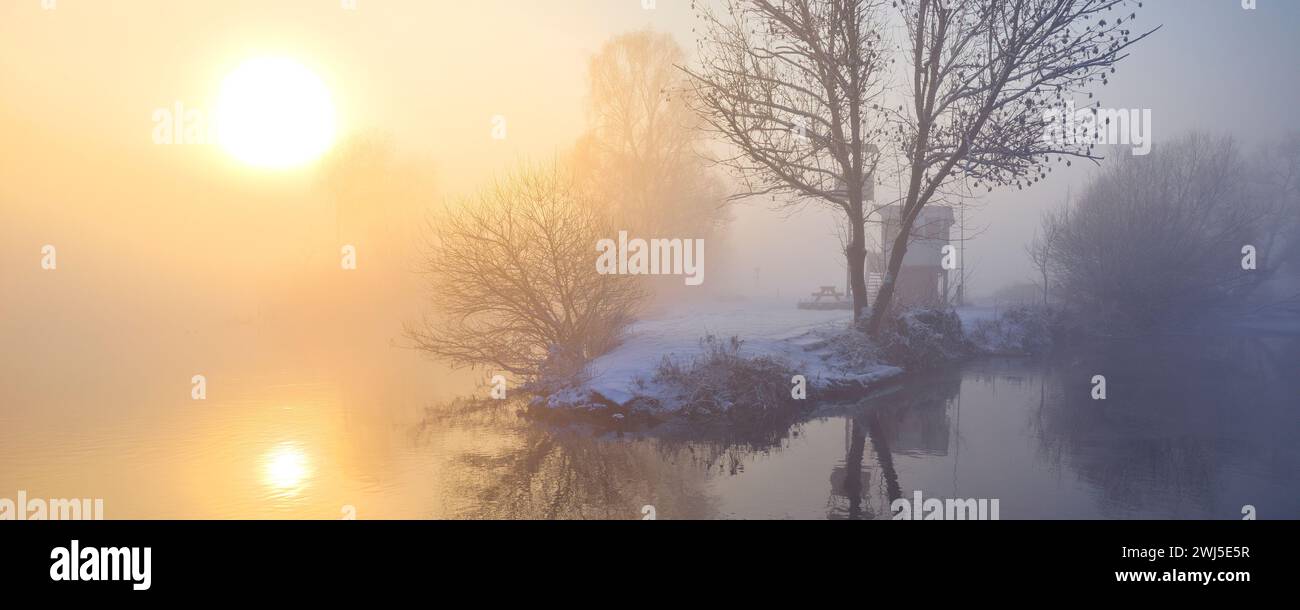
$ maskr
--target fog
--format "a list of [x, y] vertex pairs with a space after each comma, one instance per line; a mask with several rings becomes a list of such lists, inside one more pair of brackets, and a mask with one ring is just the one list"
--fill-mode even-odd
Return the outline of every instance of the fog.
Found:
[[[151, 113], [179, 101], [190, 107], [208, 108], [223, 75], [244, 58], [267, 53], [293, 56], [320, 73], [336, 99], [342, 140], [351, 134], [379, 133], [391, 140], [397, 156], [429, 173], [431, 187], [417, 197], [431, 207], [472, 190], [514, 161], [549, 157], [571, 146], [585, 126], [586, 62], [613, 35], [646, 27], [669, 33], [690, 53], [693, 19], [687, 2], [660, 1], [649, 11], [636, 2], [474, 3], [473, 8], [422, 2], [363, 3], [358, 11], [336, 10], [321, 2], [62, 3], [56, 11], [12, 2], [0, 9], [0, 85], [7, 92], [0, 104], [4, 275], [6, 292], [17, 293], [40, 270], [30, 263], [42, 243], [61, 244], [61, 256], [103, 310], [114, 306], [161, 315], [207, 311], [248, 313], [285, 286], [283, 276], [335, 258], [328, 242], [306, 245], [306, 235], [333, 232], [333, 206], [317, 186], [318, 165], [281, 175], [244, 168], [213, 147], [153, 145]], [[1122, 64], [1100, 99], [1108, 107], [1152, 109], [1154, 143], [1192, 129], [1234, 134], [1250, 145], [1300, 124], [1290, 104], [1300, 96], [1300, 43], [1292, 34], [1300, 23], [1300, 6], [1269, 2], [1250, 12], [1233, 2], [1149, 2], [1138, 25], [1164, 27]], [[832, 213], [814, 206], [796, 216], [773, 212], [765, 201], [737, 204], [724, 247], [735, 268], [713, 273], [713, 288], [727, 292], [800, 295], [815, 284], [840, 283], [844, 277]], [[983, 232], [966, 244], [972, 294], [984, 294], [1031, 274], [1021, 246], [1032, 236], [1040, 210], [1059, 205], [1070, 189], [1078, 190], [1091, 169], [1077, 162], [1029, 190], [1000, 189], [972, 201], [967, 225]], [[494, 115], [508, 121], [507, 139], [489, 138]], [[792, 234], [808, 236], [798, 248], [776, 247]]]
[[[360, 424], [353, 415], [387, 409], [409, 414], [474, 388], [481, 375], [420, 358], [404, 339], [403, 326], [425, 316], [429, 293], [418, 263], [430, 215], [454, 206], [521, 162], [543, 162], [568, 155], [591, 125], [588, 62], [614, 36], [646, 29], [669, 34], [693, 61], [695, 23], [690, 0], [617, 0], [431, 2], [424, 0], [358, 0], [355, 11], [328, 0], [186, 2], [61, 0], [49, 11], [34, 0], [0, 4], [0, 407], [0, 487], [40, 486], [43, 492], [117, 497], [114, 516], [256, 514], [257, 509], [207, 510], [217, 496], [246, 504], [262, 500], [242, 480], [259, 460], [289, 443], [348, 472], [384, 464], [379, 480], [424, 478], [388, 462], [401, 443], [387, 421]], [[1257, 10], [1243, 10], [1235, 0], [1153, 0], [1141, 11], [1137, 28], [1162, 27], [1122, 62], [1100, 98], [1106, 107], [1151, 109], [1154, 147], [1189, 130], [1234, 135], [1248, 148], [1300, 127], [1294, 106], [1300, 95], [1300, 3], [1260, 0]], [[177, 107], [211, 113], [223, 78], [245, 60], [265, 56], [289, 56], [321, 77], [339, 117], [335, 146], [319, 160], [284, 172], [251, 167], [212, 144], [156, 144], [156, 112]], [[836, 225], [839, 213], [818, 205], [775, 211], [772, 199], [733, 203], [729, 222], [709, 238], [707, 282], [698, 289], [674, 289], [671, 298], [795, 300], [822, 285], [844, 285], [845, 267]], [[1025, 192], [1003, 187], [967, 202], [969, 294], [978, 297], [1032, 277], [1025, 250], [1041, 214], [1081, 190], [1093, 169], [1078, 161]], [[187, 419], [192, 374], [208, 375], [214, 402], [228, 408], [220, 423]], [[154, 463], [168, 469], [147, 490], [108, 491], [118, 467]], [[188, 485], [197, 473], [217, 482], [173, 511], [150, 504]], [[329, 515], [356, 490], [335, 487], [316, 508]], [[356, 248], [356, 271], [340, 272], [340, 247]], [[57, 272], [42, 267], [46, 245], [57, 248]], [[154, 443], [194, 459], [159, 459]], [[424, 514], [423, 498], [391, 514]], [[254, 440], [233, 450], [221, 443], [229, 436]], [[67, 456], [54, 451], [64, 442], [84, 453]], [[725, 192], [736, 191], [733, 180], [718, 170]], [[876, 194], [891, 197], [890, 176]], [[293, 485], [271, 484], [274, 498]], [[118, 452], [128, 444], [146, 453]]]

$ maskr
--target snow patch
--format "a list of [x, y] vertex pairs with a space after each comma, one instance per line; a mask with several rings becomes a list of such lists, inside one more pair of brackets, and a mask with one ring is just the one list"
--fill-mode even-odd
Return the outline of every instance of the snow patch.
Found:
[[556, 406], [590, 403], [592, 393], [622, 406], [639, 397], [653, 398], [648, 404], [659, 404], [662, 410], [672, 411], [671, 388], [663, 388], [652, 381], [656, 369], [666, 356], [684, 362], [705, 355], [702, 337], [712, 335], [721, 338], [737, 337], [743, 341], [738, 354], [745, 358], [767, 357], [788, 365], [794, 373], [804, 375], [812, 389], [840, 384], [870, 384], [900, 374], [902, 369], [875, 361], [873, 353], [845, 337], [852, 315], [850, 311], [799, 310], [788, 304], [744, 304], [729, 303], [679, 308], [633, 324], [621, 346], [588, 364], [586, 381], [550, 397], [546, 404]]

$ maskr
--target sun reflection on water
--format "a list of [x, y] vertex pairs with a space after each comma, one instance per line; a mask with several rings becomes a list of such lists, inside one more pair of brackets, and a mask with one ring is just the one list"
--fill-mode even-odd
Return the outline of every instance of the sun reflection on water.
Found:
[[286, 442], [276, 446], [266, 453], [262, 459], [264, 484], [276, 495], [283, 497], [295, 497], [309, 485], [312, 468], [307, 454], [298, 443]]

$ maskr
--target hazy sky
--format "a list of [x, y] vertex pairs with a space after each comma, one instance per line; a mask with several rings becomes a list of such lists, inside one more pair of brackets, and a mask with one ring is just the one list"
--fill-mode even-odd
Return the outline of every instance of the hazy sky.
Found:
[[[151, 143], [153, 110], [182, 102], [188, 107], [209, 108], [222, 77], [246, 58], [270, 55], [290, 56], [318, 73], [335, 97], [342, 134], [370, 131], [388, 133], [404, 156], [429, 164], [438, 184], [430, 203], [466, 192], [518, 159], [546, 157], [569, 146], [585, 126], [584, 103], [587, 60], [609, 37], [645, 26], [671, 33], [689, 52], [694, 49], [690, 0], [659, 0], [647, 11], [640, 0], [479, 0], [472, 2], [356, 0], [356, 10], [344, 10], [337, 0], [224, 0], [219, 2], [159, 0], [58, 0], [54, 10], [43, 10], [39, 0], [10, 0], [0, 5], [0, 235], [6, 260], [27, 259], [42, 242], [85, 243], [101, 271], [123, 261], [149, 259], [157, 273], [211, 273], [218, 286], [225, 275], [213, 262], [226, 260], [234, 267], [255, 264], [268, 278], [285, 269], [284, 259], [306, 256], [293, 236], [334, 221], [333, 212], [311, 188], [313, 168], [275, 174], [243, 167], [213, 147], [161, 147]], [[1259, 0], [1255, 11], [1242, 10], [1239, 0], [1150, 0], [1140, 12], [1135, 29], [1163, 24], [1163, 29], [1133, 50], [1101, 97], [1104, 107], [1151, 108], [1155, 143], [1190, 129], [1232, 133], [1257, 141], [1300, 126], [1293, 107], [1300, 96], [1300, 1]], [[817, 284], [843, 281], [831, 215], [814, 210], [789, 220], [756, 204], [739, 208], [729, 247], [746, 262], [732, 280], [741, 291], [753, 289], [752, 267], [763, 268], [763, 292], [801, 293]], [[994, 191], [968, 221], [989, 230], [968, 245], [967, 259], [977, 273], [971, 289], [977, 294], [1029, 276], [1021, 247], [1031, 236], [1039, 211], [1060, 201], [1069, 187], [1079, 190], [1088, 169], [1077, 163], [1070, 171], [1061, 166], [1046, 184], [1024, 192]], [[507, 117], [508, 138], [490, 138], [493, 115]], [[790, 235], [812, 236], [790, 244]]]
[[[1151, 109], [1155, 145], [1190, 129], [1233, 134], [1250, 141], [1264, 140], [1300, 126], [1296, 108], [1300, 90], [1300, 1], [1260, 0], [1255, 11], [1242, 10], [1239, 0], [1150, 0], [1139, 11], [1134, 30], [1163, 25], [1160, 31], [1133, 49], [1130, 57], [1120, 64], [1110, 84], [1097, 90], [1103, 107]], [[1040, 210], [1062, 203], [1068, 190], [1081, 191], [1092, 165], [1075, 162], [1069, 169], [1059, 163], [1048, 180], [1028, 190], [1001, 189], [980, 198], [967, 219], [968, 225], [987, 229], [967, 245], [967, 261], [973, 271], [971, 295], [986, 294], [1005, 284], [1027, 280], [1032, 274], [1022, 248], [1037, 227]], [[795, 254], [813, 255], [804, 249], [766, 249], [757, 244], [744, 248], [762, 259], [762, 266], [794, 279], [787, 283], [801, 286], [813, 282], [801, 269], [820, 269], [841, 263], [809, 260]], [[765, 228], [758, 240], [773, 243], [791, 231], [830, 234], [832, 223], [828, 215], [788, 220], [742, 216], [741, 225]], [[825, 256], [834, 256], [835, 239], [830, 238]], [[843, 277], [826, 274], [827, 283]]]
[[[671, 34], [689, 54], [694, 49], [691, 0], [656, 0], [651, 11], [639, 0], [355, 0], [355, 11], [330, 0], [0, 0], [0, 489], [26, 489], [47, 497], [108, 497], [110, 516], [339, 516], [339, 505], [360, 505], [361, 517], [454, 515], [466, 477], [431, 463], [498, 464], [499, 448], [519, 441], [486, 435], [468, 410], [465, 427], [425, 419], [430, 402], [468, 395], [490, 370], [456, 371], [401, 348], [402, 323], [419, 320], [429, 294], [413, 270], [419, 212], [468, 193], [522, 159], [543, 160], [570, 147], [586, 127], [587, 62], [611, 37], [646, 27]], [[1165, 26], [1133, 51], [1102, 96], [1104, 106], [1152, 110], [1155, 145], [1192, 128], [1261, 140], [1300, 127], [1300, 0], [1257, 0], [1257, 10], [1243, 11], [1239, 0], [1148, 0], [1134, 27]], [[398, 154], [393, 164], [372, 166], [334, 157], [289, 171], [257, 170], [213, 145], [155, 144], [154, 112], [177, 105], [211, 113], [223, 79], [248, 59], [286, 56], [319, 75], [336, 106], [341, 140], [360, 134], [385, 134]], [[731, 261], [731, 270], [709, 265], [705, 289], [795, 298], [845, 277], [832, 213], [814, 208], [788, 219], [757, 202], [737, 209], [727, 244], [708, 243], [708, 261]], [[1089, 171], [1079, 163], [1028, 192], [992, 192], [968, 220], [989, 229], [966, 248], [977, 295], [1030, 276], [1023, 252], [1042, 209], [1058, 204], [1069, 187], [1080, 188]], [[350, 170], [345, 198], [323, 180], [325, 166]], [[359, 244], [357, 271], [341, 272], [340, 244]], [[206, 375], [210, 402], [191, 401], [192, 374]], [[381, 416], [390, 410], [436, 425], [414, 429]], [[42, 270], [42, 247], [57, 245], [57, 271]], [[506, 117], [506, 139], [491, 137], [496, 115]], [[450, 440], [428, 441], [440, 426]], [[304, 479], [315, 488], [295, 499]]]

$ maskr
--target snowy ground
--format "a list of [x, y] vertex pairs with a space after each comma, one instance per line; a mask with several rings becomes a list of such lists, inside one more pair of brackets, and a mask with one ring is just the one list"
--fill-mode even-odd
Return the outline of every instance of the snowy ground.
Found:
[[[851, 312], [799, 310], [791, 302], [744, 302], [683, 305], [646, 317], [632, 326], [620, 347], [588, 364], [588, 381], [551, 393], [545, 400], [549, 406], [560, 407], [591, 404], [592, 393], [621, 406], [639, 395], [656, 399], [663, 409], [674, 410], [671, 388], [658, 388], [651, 379], [666, 356], [683, 363], [706, 353], [700, 339], [710, 334], [725, 342], [735, 335], [743, 341], [739, 355], [750, 358], [765, 356], [785, 362], [794, 371], [805, 376], [812, 388], [844, 383], [866, 386], [903, 373], [900, 367], [875, 362], [872, 354], [863, 365], [846, 366], [843, 358], [833, 356], [825, 340], [845, 330], [851, 318]], [[968, 306], [955, 309], [967, 337], [984, 353], [1016, 353], [1023, 348], [1025, 330], [1012, 321], [1000, 317], [1008, 307]]]
[[845, 328], [851, 318], [851, 312], [798, 310], [793, 303], [765, 303], [743, 302], [685, 307], [642, 320], [633, 325], [625, 341], [619, 348], [593, 361], [589, 366], [590, 378], [584, 389], [596, 392], [615, 403], [623, 404], [638, 394], [654, 396], [656, 388], [637, 385], [637, 378], [649, 381], [665, 355], [685, 360], [702, 353], [700, 339], [710, 333], [725, 340], [735, 335], [744, 341], [739, 353], [747, 357], [770, 356], [787, 362], [814, 387], [830, 382], [849, 381], [867, 384], [902, 373], [898, 367], [881, 364], [850, 372], [839, 370], [822, 350], [809, 349], [827, 334]]

